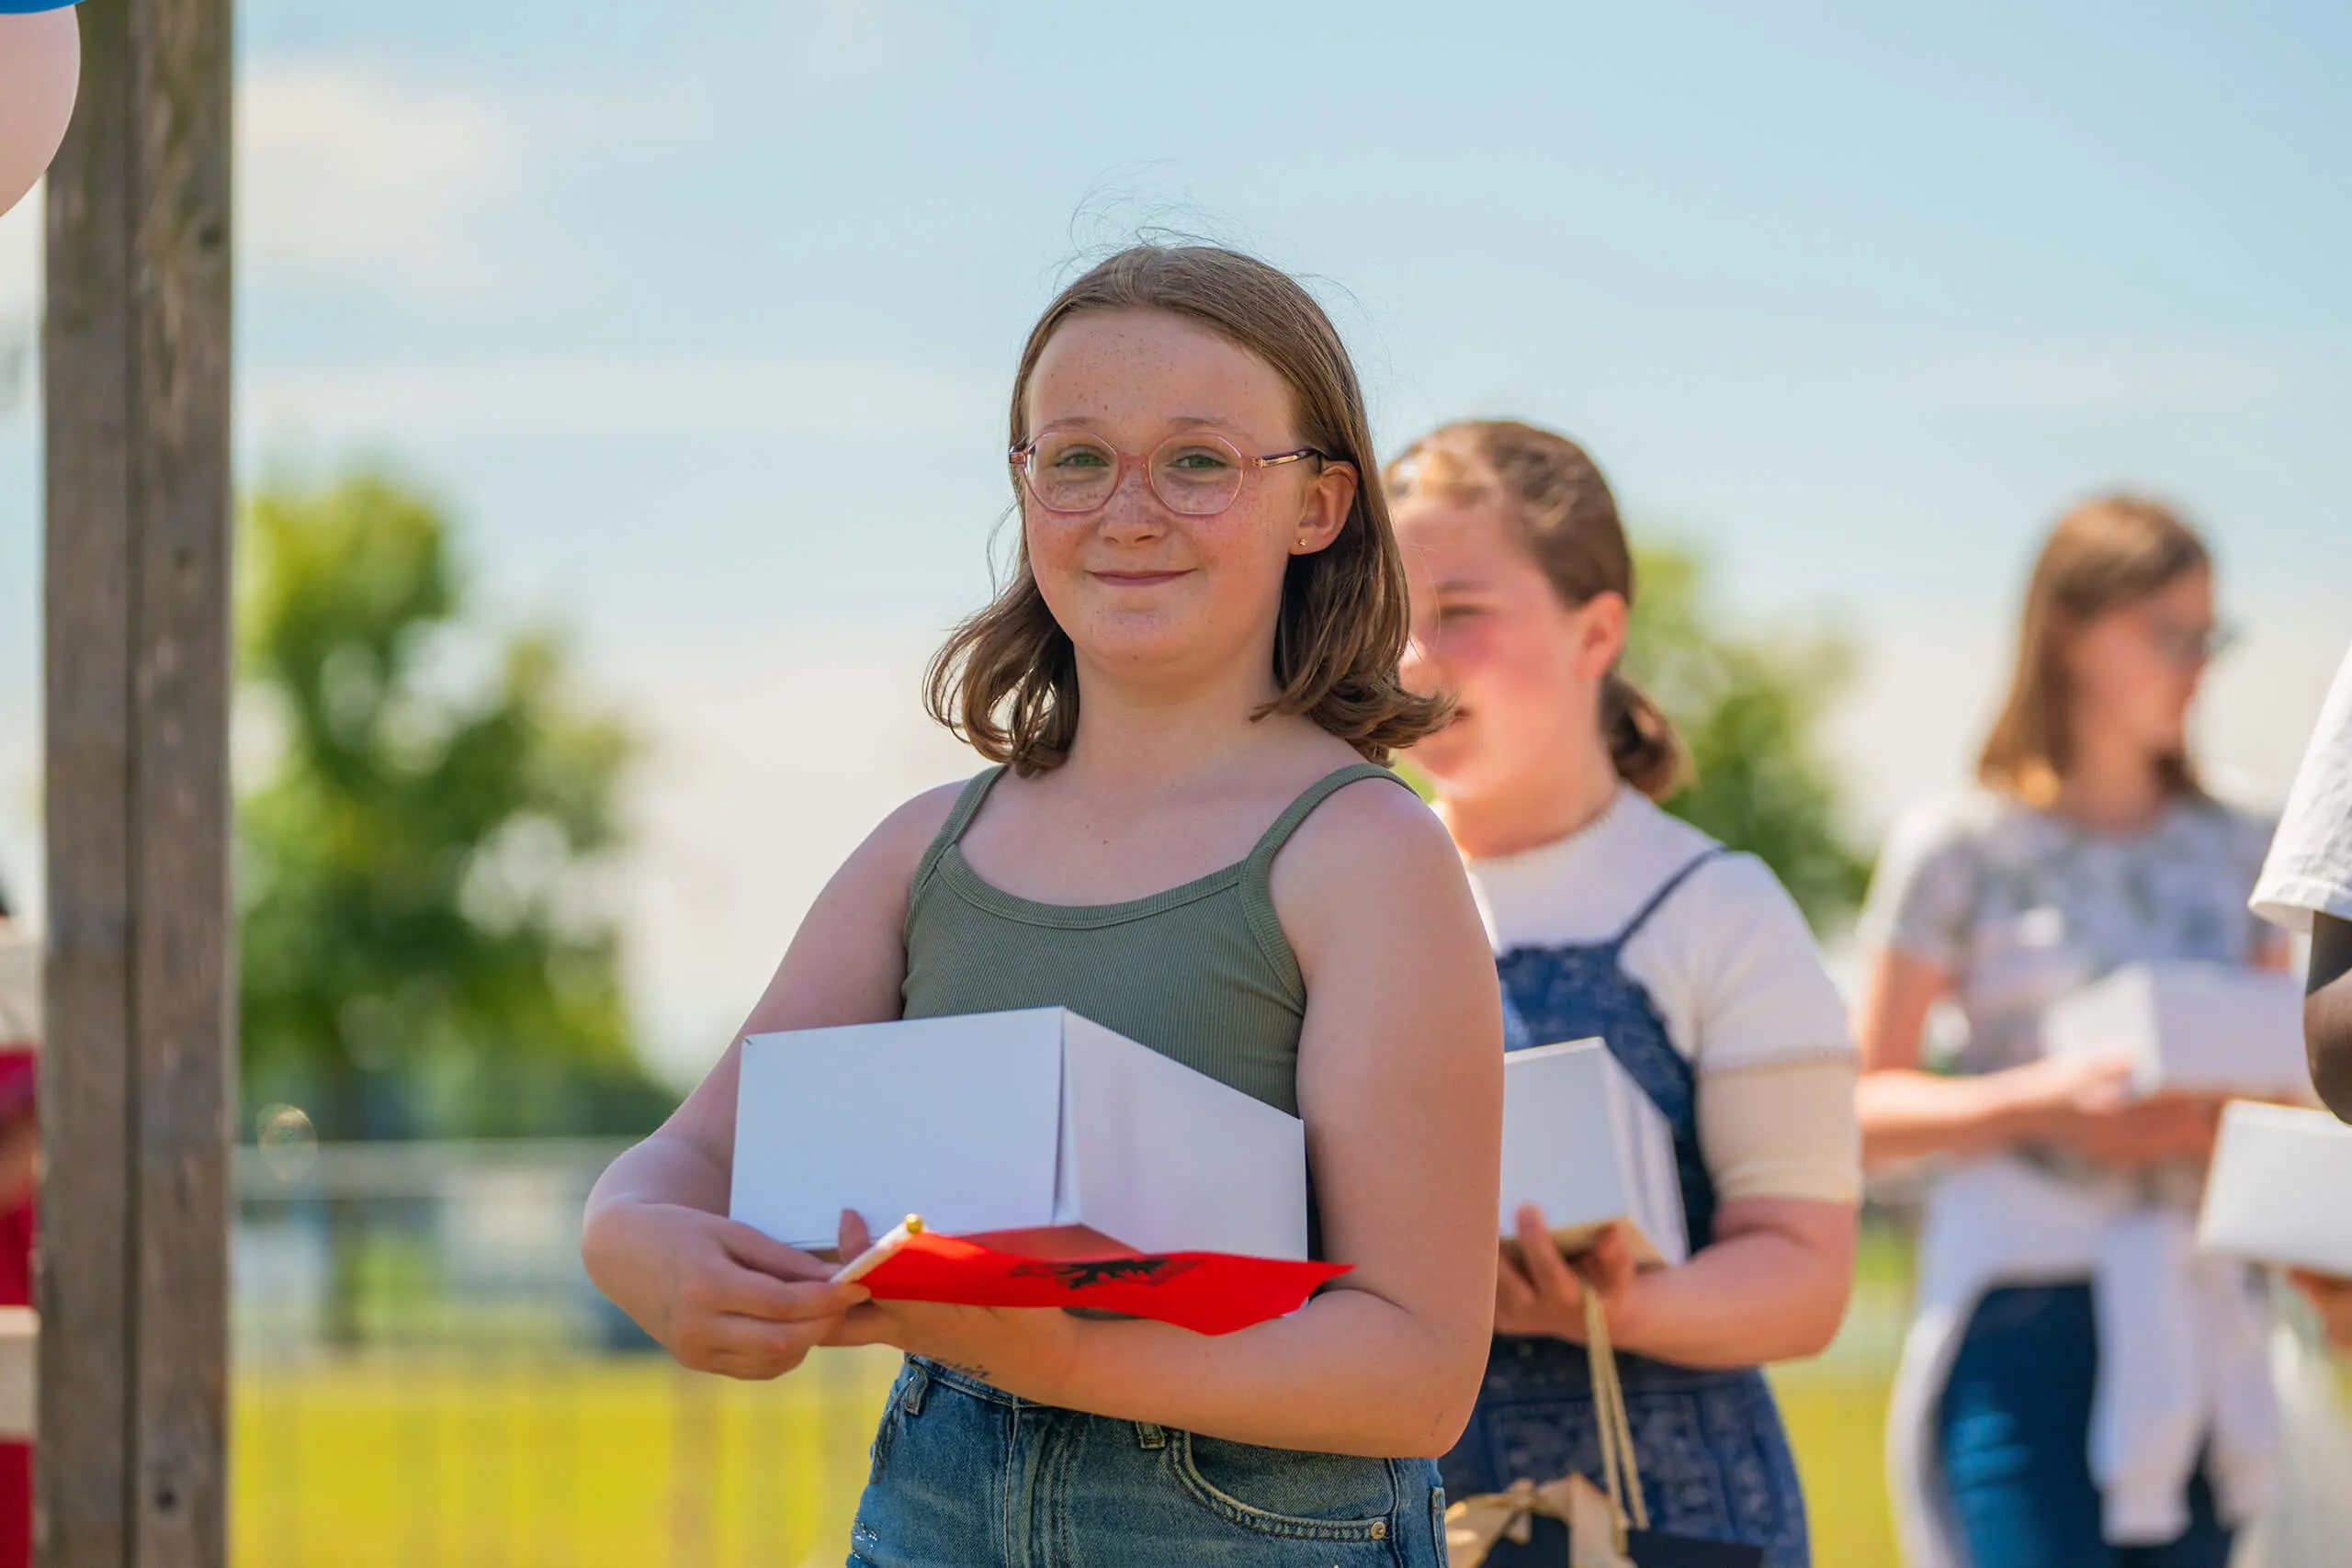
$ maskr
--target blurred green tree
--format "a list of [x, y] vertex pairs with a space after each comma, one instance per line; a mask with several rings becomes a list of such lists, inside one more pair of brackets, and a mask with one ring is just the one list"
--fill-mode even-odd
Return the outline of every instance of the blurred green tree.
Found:
[[241, 796], [238, 854], [243, 1057], [247, 1110], [276, 1101], [300, 1106], [326, 1138], [643, 1131], [672, 1101], [637, 1062], [618, 966], [618, 939], [599, 883], [617, 839], [616, 790], [637, 745], [623, 726], [579, 695], [559, 637], [542, 629], [503, 637], [470, 624], [447, 519], [428, 499], [380, 474], [359, 473], [321, 488], [270, 484], [243, 505], [240, 619], [240, 773], [258, 776]]
[[1694, 762], [1694, 779], [1666, 804], [1668, 809], [1736, 849], [1755, 853], [1774, 870], [1819, 932], [1849, 917], [1866, 888], [1871, 861], [1842, 835], [1844, 805], [1837, 773], [1822, 751], [1821, 722], [1851, 677], [1852, 649], [1837, 633], [1726, 632], [1700, 555], [1678, 545], [1655, 544], [1636, 548], [1636, 598], [1624, 668], [1673, 721]]

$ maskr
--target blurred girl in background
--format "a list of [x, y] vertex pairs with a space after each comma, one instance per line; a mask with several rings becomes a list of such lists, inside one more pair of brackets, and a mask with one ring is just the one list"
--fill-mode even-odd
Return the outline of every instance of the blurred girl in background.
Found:
[[[2217, 1125], [2214, 1102], [2176, 1096], [2127, 1100], [2121, 1065], [2043, 1057], [2038, 1019], [2052, 1002], [2122, 964], [2172, 959], [2278, 967], [2287, 951], [2245, 908], [2269, 833], [2267, 822], [2209, 795], [2188, 750], [2188, 713], [2219, 638], [2211, 558], [2197, 535], [2161, 504], [2120, 495], [2081, 505], [2057, 524], [2031, 572], [2007, 698], [1982, 750], [1976, 788], [1907, 814], [1887, 844], [1863, 919], [1869, 958], [1859, 1017], [1864, 1150], [1871, 1165], [1939, 1156], [1918, 1248], [1917, 1314], [1896, 1384], [1889, 1444], [1898, 1520], [1910, 1568], [2217, 1568], [2266, 1493], [2277, 1425], [2265, 1358], [2267, 1315], [2246, 1269], [2194, 1253], [2194, 1209]], [[1968, 1026], [1954, 1075], [1923, 1071], [1923, 1038], [1932, 1006], [1950, 998]]]
[[[1760, 861], [1727, 851], [1656, 805], [1679, 786], [1686, 760], [1664, 716], [1618, 671], [1634, 581], [1611, 492], [1590, 457], [1562, 435], [1517, 423], [1449, 424], [1411, 446], [1387, 471], [1414, 607], [1408, 683], [1454, 699], [1452, 721], [1412, 749], [1479, 894], [1507, 997], [1507, 1035], [1515, 1047], [1600, 1035], [1672, 1125], [1691, 1254], [1683, 1266], [1636, 1272], [1625, 1237], [1610, 1235], [1572, 1269], [1532, 1208], [1517, 1216], [1524, 1268], [1501, 1258], [1488, 1373], [1470, 1428], [1442, 1466], [1453, 1497], [1603, 1471], [1584, 1338], [1583, 1292], [1599, 1292], [1620, 1368], [1651, 1524], [1663, 1532], [1764, 1546], [1771, 1568], [1799, 1568], [1809, 1557], [1799, 1478], [1760, 1364], [1818, 1352], [1836, 1332], [1851, 1283], [1860, 1171], [1853, 1107], [1854, 1054], [1844, 1012], [1797, 907]], [[1497, 1546], [1494, 1564], [1565, 1562], [1558, 1525], [1540, 1520], [1532, 1541]]]

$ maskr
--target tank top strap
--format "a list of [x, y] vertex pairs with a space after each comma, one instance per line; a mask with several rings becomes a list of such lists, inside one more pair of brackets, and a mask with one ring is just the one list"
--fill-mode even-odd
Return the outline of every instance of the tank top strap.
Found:
[[1729, 852], [1723, 844], [1713, 844], [1688, 861], [1666, 880], [1611, 941], [1611, 947], [1621, 949], [1628, 944], [1680, 886], [1702, 867]]
[[959, 842], [1005, 769], [1001, 764], [982, 771], [967, 782], [953, 808], [920, 860], [910, 886], [910, 907], [920, 897], [947, 850]]
[[1262, 881], [1273, 861], [1297, 829], [1332, 795], [1351, 784], [1369, 778], [1384, 778], [1409, 789], [1401, 777], [1387, 768], [1370, 762], [1360, 762], [1339, 769], [1310, 784], [1272, 824], [1250, 853], [1247, 863], [1252, 868], [1255, 880]]
[[1272, 900], [1270, 878], [1273, 861], [1295, 831], [1318, 807], [1339, 790], [1366, 779], [1384, 778], [1409, 790], [1404, 780], [1386, 767], [1364, 761], [1340, 769], [1313, 783], [1277, 818], [1242, 864], [1241, 889], [1244, 917], [1260, 948], [1279, 975], [1293, 1001], [1304, 1006], [1306, 989], [1294, 953], [1283, 930]]

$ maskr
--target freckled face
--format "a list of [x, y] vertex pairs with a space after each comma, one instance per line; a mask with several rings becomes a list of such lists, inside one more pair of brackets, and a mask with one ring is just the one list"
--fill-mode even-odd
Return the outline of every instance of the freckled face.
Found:
[[[1273, 630], [1288, 559], [1302, 549], [1323, 547], [1344, 521], [1355, 482], [1350, 468], [1308, 460], [1261, 470], [1245, 468], [1238, 493], [1225, 510], [1209, 516], [1175, 512], [1152, 490], [1141, 462], [1127, 464], [1111, 498], [1091, 513], [1057, 513], [1023, 490], [1023, 535], [1033, 571], [1047, 605], [1085, 660], [1126, 669], [1193, 668], [1253, 659], [1270, 674]], [[1084, 312], [1063, 324], [1043, 350], [1027, 389], [1028, 434], [1079, 431], [1138, 459], [1176, 438], [1218, 435], [1246, 458], [1286, 452], [1300, 446], [1289, 386], [1265, 360], [1183, 319], [1157, 310]]]

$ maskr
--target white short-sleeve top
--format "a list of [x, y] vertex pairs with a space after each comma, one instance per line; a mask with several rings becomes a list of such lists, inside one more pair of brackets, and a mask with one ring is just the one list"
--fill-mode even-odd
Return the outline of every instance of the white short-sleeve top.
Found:
[[[1750, 854], [1719, 854], [1698, 868], [1637, 931], [1621, 956], [1625, 972], [1646, 989], [1675, 1046], [1702, 1074], [1820, 1057], [1851, 1061], [1855, 1053], [1844, 1008], [1800, 909], [1769, 868]], [[1674, 874], [1714, 847], [1713, 840], [1630, 788], [1622, 788], [1602, 816], [1574, 834], [1521, 853], [1469, 861], [1468, 869], [1496, 951], [1594, 943], [1614, 939]]]

